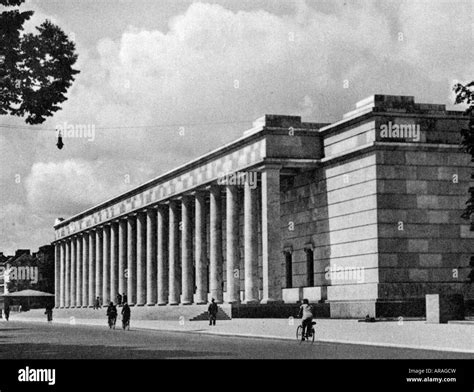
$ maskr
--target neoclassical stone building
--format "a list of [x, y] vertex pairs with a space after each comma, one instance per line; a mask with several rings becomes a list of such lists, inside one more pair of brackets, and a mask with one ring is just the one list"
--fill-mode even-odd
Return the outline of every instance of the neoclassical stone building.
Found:
[[444, 105], [415, 103], [414, 97], [375, 95], [358, 102], [355, 109], [334, 124], [306, 123], [296, 116], [265, 115], [237, 140], [158, 177], [134, 189], [55, 224], [56, 307], [91, 307], [95, 297], [115, 301], [117, 293], [127, 293], [129, 303], [137, 306], [152, 305], [204, 304], [212, 297], [221, 302], [236, 304], [296, 303], [304, 297], [315, 303], [329, 303], [332, 317], [345, 317], [413, 315], [422, 311], [425, 293], [462, 293], [469, 298], [474, 297], [466, 281], [474, 248], [473, 236], [468, 223], [460, 218], [467, 196], [471, 174], [470, 157], [459, 150], [459, 131], [468, 120], [461, 112], [446, 110]]

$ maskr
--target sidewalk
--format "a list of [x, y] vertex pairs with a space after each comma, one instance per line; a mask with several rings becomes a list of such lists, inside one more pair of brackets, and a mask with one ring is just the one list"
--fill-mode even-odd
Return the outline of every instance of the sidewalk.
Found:
[[[474, 324], [428, 324], [424, 321], [386, 321], [371, 323], [360, 322], [356, 320], [336, 319], [317, 319], [316, 332], [316, 340], [321, 342], [344, 343], [443, 351], [473, 353], [474, 359]], [[291, 340], [296, 340], [295, 332], [300, 320], [276, 319], [235, 319], [227, 321], [218, 321], [217, 326], [211, 327], [207, 321], [191, 321], [133, 320], [132, 314], [131, 329], [160, 330], [201, 334], [212, 334], [256, 338], [265, 338]], [[42, 310], [35, 310], [20, 314], [11, 313], [10, 321], [20, 321], [47, 322]], [[102, 326], [106, 328], [106, 319], [80, 319], [72, 318], [54, 318], [54, 323]], [[117, 325], [121, 323], [119, 318]]]

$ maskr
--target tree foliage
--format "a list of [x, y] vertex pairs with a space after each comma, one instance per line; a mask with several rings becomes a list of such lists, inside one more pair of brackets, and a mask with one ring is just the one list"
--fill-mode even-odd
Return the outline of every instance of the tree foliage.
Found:
[[68, 89], [72, 84], [74, 77], [79, 71], [72, 68], [78, 58], [75, 52], [75, 45], [60, 28], [47, 20], [36, 28], [37, 33], [24, 33], [24, 23], [32, 17], [33, 11], [21, 11], [17, 8], [13, 9], [8, 8], [20, 6], [25, 0], [0, 0], [0, 4], [6, 9], [0, 14], [0, 115], [11, 115], [26, 117], [25, 122], [29, 124], [38, 124], [44, 122], [48, 116], [52, 116], [56, 111], [60, 110], [60, 104], [66, 100], [66, 94]]
[[[461, 142], [462, 150], [470, 154], [471, 156], [471, 162], [474, 162], [474, 81], [471, 82], [466, 84], [457, 83], [453, 88], [456, 95], [455, 104], [467, 104], [468, 106], [465, 113], [469, 118], [468, 127], [461, 130]], [[470, 187], [469, 190], [470, 197], [466, 203], [466, 207], [462, 216], [465, 219], [470, 219], [474, 214], [474, 187]], [[471, 174], [471, 179], [474, 179], [474, 174]]]

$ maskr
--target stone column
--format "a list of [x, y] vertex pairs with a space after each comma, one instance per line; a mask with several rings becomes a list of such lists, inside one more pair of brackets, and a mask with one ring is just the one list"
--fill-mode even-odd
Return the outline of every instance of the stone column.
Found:
[[101, 227], [97, 227], [95, 233], [96, 237], [95, 238], [95, 252], [96, 250], [95, 257], [95, 297], [101, 297], [103, 303], [102, 290], [102, 284], [103, 274], [102, 276], [103, 259], [102, 255], [103, 249], [103, 236]]
[[276, 166], [266, 166], [262, 173], [262, 268], [263, 294], [261, 303], [282, 302], [282, 286], [281, 282], [282, 276], [282, 261], [281, 252], [282, 248], [281, 237], [280, 193], [280, 167]]
[[88, 307], [93, 307], [94, 305], [96, 284], [95, 285], [96, 271], [95, 273], [96, 265], [96, 230], [94, 229], [89, 231], [88, 235], [89, 237], [89, 258], [88, 263], [89, 261], [88, 280]]
[[164, 305], [168, 303], [168, 297], [169, 293], [168, 288], [169, 281], [168, 266], [168, 230], [169, 226], [168, 217], [168, 208], [160, 204], [157, 208], [157, 269], [158, 291], [158, 305]]
[[194, 287], [193, 270], [193, 237], [192, 214], [192, 201], [190, 196], [183, 196], [181, 202], [181, 220], [182, 224], [181, 237], [181, 254], [182, 276], [182, 305], [193, 304]]
[[148, 208], [146, 211], [146, 302], [147, 306], [152, 306], [157, 304], [157, 268], [156, 264], [157, 260], [156, 239], [156, 224], [157, 212], [155, 208]]
[[127, 260], [128, 258], [126, 275], [127, 281], [127, 290], [128, 304], [133, 306], [136, 302], [136, 259], [137, 255], [136, 236], [136, 218], [135, 214], [128, 216], [127, 225]]
[[83, 263], [82, 254], [82, 233], [77, 235], [76, 242], [76, 298], [75, 303], [76, 301], [76, 307], [82, 307], [82, 261]]
[[82, 307], [88, 307], [88, 289], [89, 267], [88, 261], [89, 257], [89, 233], [84, 231], [82, 238]]
[[66, 245], [64, 240], [63, 239], [60, 243], [60, 295], [59, 304], [60, 308], [64, 308], [65, 306], [65, 276], [66, 272], [65, 267], [66, 249]]
[[258, 234], [257, 218], [258, 214], [257, 193], [256, 187], [253, 187], [251, 183], [247, 180], [244, 185], [244, 275], [244, 284], [245, 288], [244, 303], [254, 303], [258, 302]]
[[122, 296], [127, 293], [127, 280], [125, 276], [125, 271], [127, 268], [127, 218], [119, 220], [119, 234], [118, 263], [118, 291]]
[[169, 203], [169, 248], [168, 252], [169, 256], [169, 305], [177, 305], [180, 301], [180, 294], [181, 290], [180, 285], [179, 260], [179, 221], [177, 201], [171, 200]]
[[226, 189], [226, 264], [227, 298], [228, 303], [240, 303], [240, 292], [239, 249], [239, 217], [238, 212], [239, 202], [238, 204], [239, 191], [236, 186], [227, 186]]
[[217, 303], [223, 303], [222, 277], [222, 265], [223, 261], [222, 254], [222, 227], [221, 204], [221, 190], [219, 186], [211, 186], [210, 189], [210, 290], [211, 296], [215, 299]]
[[118, 284], [118, 222], [115, 221], [111, 223], [110, 243], [110, 300], [115, 303], [117, 302]]
[[60, 268], [61, 261], [60, 256], [60, 246], [61, 246], [59, 242], [56, 242], [54, 246], [55, 251], [54, 268], [55, 273], [54, 277], [55, 285], [54, 290], [55, 288], [55, 308], [59, 308], [60, 304], [60, 273], [61, 275]]
[[70, 305], [70, 276], [71, 276], [70, 272], [70, 267], [71, 245], [71, 240], [72, 239], [68, 238], [65, 243], [65, 286], [64, 290], [65, 294], [64, 299], [64, 307], [69, 307]]
[[75, 307], [76, 305], [76, 258], [77, 256], [76, 251], [77, 237], [71, 237], [70, 260], [70, 296], [69, 303], [70, 307]]
[[145, 305], [146, 301], [146, 216], [144, 212], [139, 212], [137, 215], [137, 300], [136, 304], [139, 306]]
[[207, 295], [208, 291], [207, 280], [207, 235], [206, 228], [207, 210], [205, 193], [199, 191], [195, 193], [195, 252], [196, 296], [196, 304], [203, 304], [207, 303]]
[[109, 302], [111, 301], [110, 296], [110, 236], [111, 232], [110, 223], [108, 223], [103, 226], [103, 251], [102, 260], [103, 264], [102, 271], [103, 276], [102, 277], [102, 300], [104, 306], [108, 306]]

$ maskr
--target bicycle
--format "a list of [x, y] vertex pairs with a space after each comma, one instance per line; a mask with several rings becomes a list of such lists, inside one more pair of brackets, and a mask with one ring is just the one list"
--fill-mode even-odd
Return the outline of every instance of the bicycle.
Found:
[[[309, 342], [311, 338], [311, 344], [313, 344], [315, 340], [315, 330], [314, 325], [317, 323], [314, 321], [312, 321], [311, 326], [311, 328], [308, 335], [305, 340]], [[296, 333], [296, 337], [300, 344], [303, 340], [303, 329], [302, 325], [299, 325], [297, 328]]]
[[116, 317], [111, 316], [111, 317], [108, 318], [108, 324], [110, 329], [115, 329], [116, 321]]

